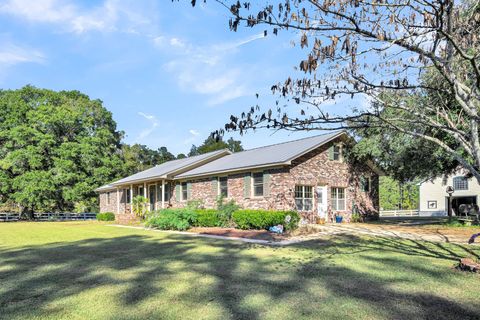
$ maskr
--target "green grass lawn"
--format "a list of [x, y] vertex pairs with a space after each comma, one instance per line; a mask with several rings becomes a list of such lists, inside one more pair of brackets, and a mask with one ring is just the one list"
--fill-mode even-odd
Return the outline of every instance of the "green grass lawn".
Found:
[[456, 271], [453, 267], [459, 257], [470, 256], [479, 258], [480, 248], [456, 245], [380, 238], [341, 236], [285, 247], [271, 247], [231, 241], [224, 241], [150, 231], [109, 227], [96, 222], [0, 223], [0, 318], [5, 319], [301, 319], [480, 319], [480, 276]]

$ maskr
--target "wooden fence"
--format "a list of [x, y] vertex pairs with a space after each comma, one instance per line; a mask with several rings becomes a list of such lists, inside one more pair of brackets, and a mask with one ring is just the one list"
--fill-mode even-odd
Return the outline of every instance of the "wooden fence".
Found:
[[[83, 220], [96, 220], [96, 213], [34, 213], [34, 219], [38, 221], [62, 221]], [[6, 222], [11, 221], [17, 221], [21, 219], [18, 213], [0, 213], [0, 221]]]
[[419, 210], [382, 210], [384, 211], [380, 211], [380, 217], [415, 217], [419, 216]]

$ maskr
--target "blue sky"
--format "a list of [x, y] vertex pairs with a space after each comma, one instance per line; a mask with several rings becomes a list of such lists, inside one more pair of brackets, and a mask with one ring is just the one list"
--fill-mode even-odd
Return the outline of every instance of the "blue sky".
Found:
[[[169, 0], [139, 1], [8, 0], [0, 2], [0, 87], [4, 89], [17, 89], [27, 84], [55, 90], [78, 90], [104, 102], [104, 106], [112, 112], [119, 129], [125, 131], [127, 143], [139, 142], [153, 148], [165, 146], [175, 154], [188, 152], [192, 144], [198, 145], [214, 130], [223, 126], [231, 114], [239, 114], [258, 102], [254, 94], [259, 93], [262, 107], [274, 103], [270, 90], [271, 85], [295, 73], [294, 68], [303, 52], [290, 43], [299, 36], [291, 32], [283, 33], [279, 37], [263, 36], [263, 29], [242, 28], [236, 33], [228, 31], [228, 12], [213, 1], [192, 8], [187, 0], [173, 3]], [[233, 137], [241, 139], [245, 147], [249, 148], [298, 138], [319, 133], [301, 133], [275, 132], [265, 130]], [[326, 106], [333, 109], [345, 101], [337, 101], [336, 105]]]

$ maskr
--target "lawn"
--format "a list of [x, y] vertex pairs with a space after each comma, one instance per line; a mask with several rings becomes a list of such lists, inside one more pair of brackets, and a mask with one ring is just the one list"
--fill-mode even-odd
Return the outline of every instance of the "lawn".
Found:
[[0, 223], [0, 319], [7, 319], [306, 319], [480, 319], [480, 276], [456, 271], [453, 267], [458, 257], [471, 256], [480, 257], [480, 248], [456, 245], [392, 239], [348, 236], [337, 236], [286, 247], [273, 247], [179, 235], [168, 233], [111, 227], [95, 222]]

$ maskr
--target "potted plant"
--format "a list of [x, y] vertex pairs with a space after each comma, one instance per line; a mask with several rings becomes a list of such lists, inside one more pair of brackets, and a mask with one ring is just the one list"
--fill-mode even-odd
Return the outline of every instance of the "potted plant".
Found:
[[343, 217], [339, 214], [337, 213], [335, 216], [335, 222], [338, 223], [342, 223], [343, 219]]

